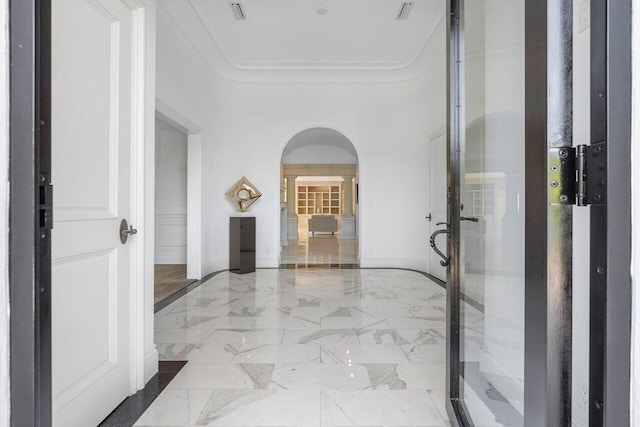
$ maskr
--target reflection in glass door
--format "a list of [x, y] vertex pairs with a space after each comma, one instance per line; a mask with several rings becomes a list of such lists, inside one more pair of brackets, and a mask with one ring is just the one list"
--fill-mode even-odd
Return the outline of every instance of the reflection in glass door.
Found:
[[460, 232], [460, 348], [459, 395], [473, 424], [485, 426], [523, 426], [524, 372], [524, 333], [525, 294], [524, 265], [525, 250], [524, 229], [524, 145], [525, 141], [524, 112], [525, 69], [524, 58], [524, 0], [476, 0], [466, 2], [462, 22], [464, 30], [464, 106], [459, 175], [461, 207], [459, 228]]
[[562, 426], [571, 424], [571, 225], [575, 170], [571, 154], [571, 30], [571, 2], [537, 2], [533, 0], [450, 0], [449, 53], [448, 224], [447, 317], [448, 321], [447, 410], [460, 426]]

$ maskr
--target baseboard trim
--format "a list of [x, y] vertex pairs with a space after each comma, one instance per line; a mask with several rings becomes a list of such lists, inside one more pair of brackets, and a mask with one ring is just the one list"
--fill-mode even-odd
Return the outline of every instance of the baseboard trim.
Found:
[[144, 380], [145, 384], [155, 375], [157, 374], [158, 370], [158, 363], [159, 357], [157, 349], [154, 343], [153, 349], [145, 354], [144, 369]]
[[187, 256], [185, 251], [185, 255], [179, 254], [170, 254], [164, 255], [160, 254], [156, 254], [154, 258], [154, 264], [187, 264]]

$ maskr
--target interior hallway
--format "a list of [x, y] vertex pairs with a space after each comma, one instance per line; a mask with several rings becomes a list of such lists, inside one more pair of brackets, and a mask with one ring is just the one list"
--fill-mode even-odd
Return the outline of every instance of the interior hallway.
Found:
[[299, 239], [289, 241], [287, 246], [283, 247], [281, 255], [281, 264], [299, 264], [303, 265], [326, 264], [336, 265], [341, 264], [349, 264], [351, 265], [359, 263], [358, 252], [358, 239], [341, 239], [339, 234], [334, 235], [317, 233], [314, 237], [308, 233], [299, 233]]
[[188, 360], [187, 364], [137, 422], [136, 426], [183, 425], [266, 426], [448, 426], [445, 408], [445, 294], [442, 288], [419, 273], [395, 270], [325, 269], [264, 269], [244, 276], [222, 272], [156, 314], [155, 338], [163, 360]]

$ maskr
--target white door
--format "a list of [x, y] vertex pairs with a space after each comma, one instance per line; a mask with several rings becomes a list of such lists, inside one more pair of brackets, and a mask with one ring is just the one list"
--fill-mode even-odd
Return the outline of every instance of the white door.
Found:
[[131, 240], [123, 245], [118, 237], [121, 219], [131, 220], [132, 90], [132, 10], [119, 0], [52, 0], [52, 175], [54, 186], [54, 228], [52, 236], [53, 291], [52, 300], [52, 340], [53, 424], [59, 427], [79, 427], [96, 426], [130, 393], [130, 305], [132, 257]]
[[[443, 134], [430, 140], [429, 155], [430, 153], [430, 186], [429, 190], [430, 204], [430, 214], [431, 216], [429, 229], [432, 234], [435, 230], [445, 228], [444, 224], [439, 226], [437, 224], [447, 221], [447, 174], [446, 167], [447, 163], [446, 140], [446, 134]], [[442, 280], [446, 280], [446, 268], [441, 266], [440, 261], [443, 259], [439, 256], [430, 247], [429, 252], [429, 273], [434, 276]], [[446, 235], [442, 234], [436, 238], [437, 247], [446, 254]]]

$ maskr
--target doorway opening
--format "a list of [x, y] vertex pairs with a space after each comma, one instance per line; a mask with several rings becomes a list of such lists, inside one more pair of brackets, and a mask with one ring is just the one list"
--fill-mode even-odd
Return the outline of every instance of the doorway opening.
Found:
[[156, 117], [155, 199], [154, 296], [154, 302], [159, 302], [197, 280], [187, 276], [187, 154], [188, 135]]
[[296, 134], [287, 144], [283, 152], [281, 163], [281, 250], [280, 263], [284, 265], [295, 264], [359, 264], [358, 201], [359, 186], [358, 179], [358, 157], [355, 148], [349, 139], [339, 132], [328, 128], [311, 128]]
[[154, 246], [154, 303], [165, 300], [201, 278], [201, 206], [200, 181], [201, 167], [200, 162], [201, 154], [200, 131], [196, 126], [157, 99], [156, 104], [155, 141], [155, 157]]

